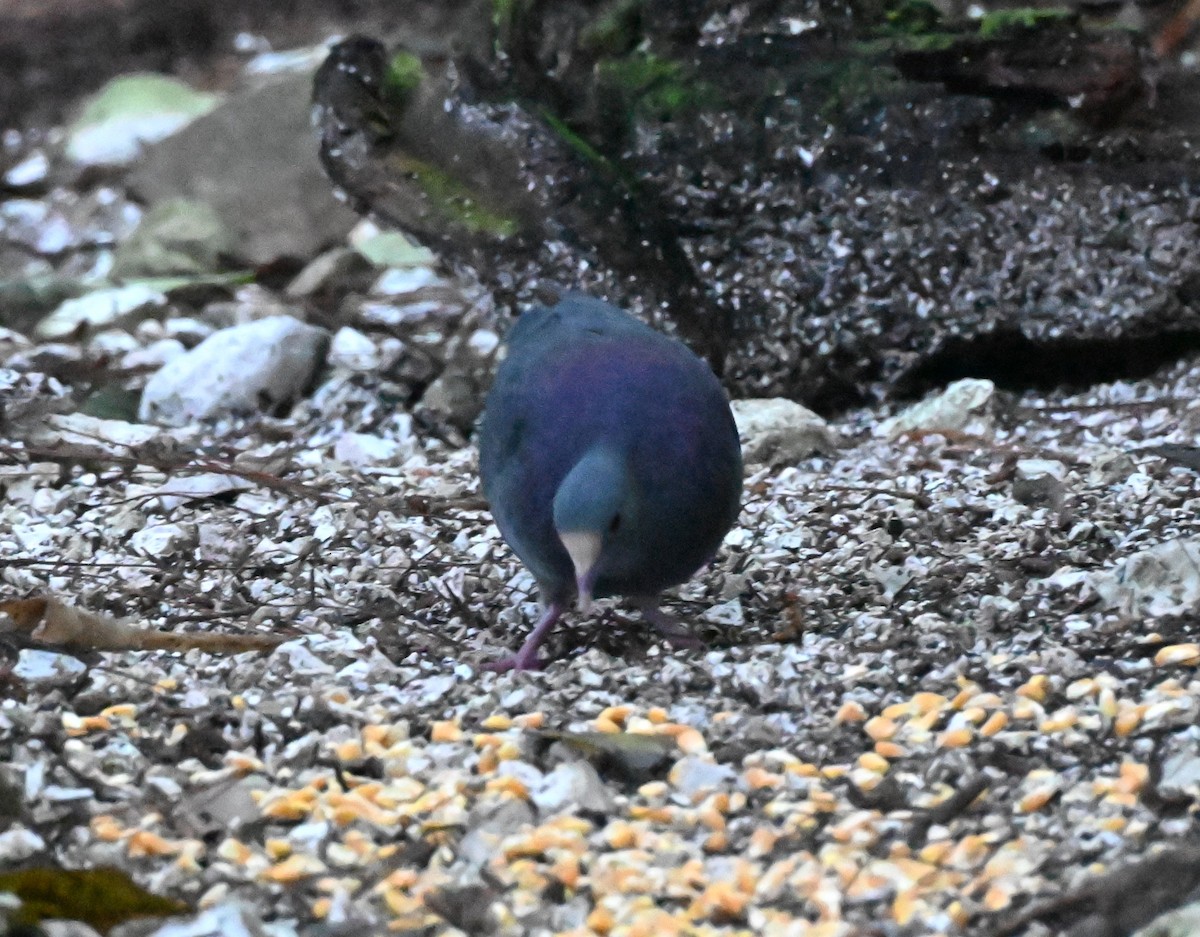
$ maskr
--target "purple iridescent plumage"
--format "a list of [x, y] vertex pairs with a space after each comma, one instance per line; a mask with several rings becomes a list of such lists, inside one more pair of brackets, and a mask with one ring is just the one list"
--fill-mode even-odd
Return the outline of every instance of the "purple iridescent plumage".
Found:
[[738, 514], [741, 490], [741, 452], [727, 397], [710, 369], [681, 343], [653, 330], [606, 302], [570, 294], [554, 307], [527, 311], [509, 333], [505, 357], [489, 395], [479, 439], [482, 484], [501, 533], [537, 579], [547, 611], [522, 651], [498, 667], [537, 667], [537, 646], [574, 597], [620, 595], [632, 598], [662, 633], [678, 645], [689, 643], [682, 628], [657, 611], [657, 593], [687, 579], [714, 554]]

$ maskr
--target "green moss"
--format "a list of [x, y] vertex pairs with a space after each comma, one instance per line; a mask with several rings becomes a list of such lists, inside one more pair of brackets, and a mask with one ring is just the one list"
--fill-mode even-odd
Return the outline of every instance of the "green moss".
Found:
[[[806, 71], [806, 87], [810, 89], [811, 100], [817, 103], [818, 112], [827, 119], [838, 124], [842, 123], [846, 114], [860, 113], [887, 97], [899, 84], [899, 77], [895, 69], [870, 53], [870, 49], [855, 49], [856, 53], [839, 60], [822, 60]], [[894, 49], [894, 42], [884, 45]], [[877, 43], [860, 45], [875, 47]]]
[[668, 121], [685, 111], [697, 109], [713, 102], [715, 93], [712, 87], [693, 78], [683, 64], [648, 53], [635, 53], [624, 57], [605, 60], [599, 64], [600, 87], [613, 89], [633, 112]]
[[641, 15], [643, 0], [615, 0], [596, 19], [581, 31], [579, 38], [579, 46], [590, 53], [600, 56], [623, 55], [636, 47], [641, 37]]
[[445, 171], [427, 162], [413, 158], [406, 158], [400, 162], [399, 169], [410, 174], [428, 198], [429, 202], [445, 220], [462, 227], [474, 234], [482, 234], [503, 239], [514, 235], [522, 228], [518, 221], [483, 203], [477, 193]]
[[384, 99], [401, 105], [424, 79], [424, 67], [419, 57], [411, 52], [399, 51], [392, 57], [383, 81], [382, 95]]
[[569, 127], [566, 122], [554, 115], [547, 108], [541, 108], [539, 112], [542, 118], [549, 128], [585, 161], [590, 164], [608, 169], [612, 168], [610, 162], [584, 138]]
[[996, 10], [985, 15], [979, 22], [979, 35], [983, 38], [995, 38], [1004, 33], [1015, 30], [1025, 30], [1035, 28], [1048, 22], [1069, 20], [1075, 16], [1073, 12], [1064, 8], [1016, 8], [1004, 10]]
[[939, 10], [926, 0], [901, 0], [888, 6], [885, 12], [882, 32], [890, 35], [921, 36], [941, 28], [942, 16]]

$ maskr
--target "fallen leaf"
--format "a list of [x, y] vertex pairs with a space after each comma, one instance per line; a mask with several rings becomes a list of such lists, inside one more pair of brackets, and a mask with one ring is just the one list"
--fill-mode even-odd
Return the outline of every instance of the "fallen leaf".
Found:
[[51, 596], [0, 602], [0, 615], [5, 615], [13, 624], [9, 626], [0, 618], [0, 631], [21, 634], [38, 644], [78, 651], [110, 651], [155, 650], [186, 651], [196, 649], [215, 654], [230, 654], [271, 650], [290, 638], [284, 636], [217, 633], [178, 633], [144, 629], [123, 620], [71, 607]]
[[124, 872], [110, 868], [71, 870], [52, 868], [32, 868], [20, 871], [0, 874], [0, 893], [14, 894], [22, 902], [17, 916], [19, 924], [34, 925], [43, 920], [62, 919], [83, 922], [103, 933], [116, 926], [132, 919], [146, 917], [163, 917], [185, 913], [189, 910], [183, 903], [147, 892], [131, 880]]

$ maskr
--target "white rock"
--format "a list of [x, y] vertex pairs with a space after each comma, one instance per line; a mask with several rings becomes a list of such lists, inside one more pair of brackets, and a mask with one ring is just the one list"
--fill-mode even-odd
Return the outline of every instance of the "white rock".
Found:
[[709, 760], [692, 756], [688, 756], [679, 760], [670, 771], [669, 780], [673, 787], [690, 798], [697, 794], [711, 792], [735, 781], [738, 774], [729, 766], [715, 763]]
[[68, 130], [66, 154], [74, 162], [85, 165], [117, 165], [132, 161], [139, 153], [143, 144], [163, 139], [216, 106], [220, 99], [214, 95], [195, 91], [177, 79], [157, 74], [129, 74], [112, 80], [86, 102], [79, 117]]
[[20, 827], [16, 827], [0, 834], [0, 868], [9, 867], [40, 852], [46, 848], [45, 841], [38, 835], [31, 831]]
[[[194, 918], [186, 921], [175, 920], [151, 932], [147, 937], [263, 937], [267, 933], [262, 923], [252, 911], [235, 903], [228, 903], [204, 910]], [[280, 922], [272, 931], [273, 937], [286, 937], [290, 934], [295, 934], [295, 929], [285, 923]]]
[[978, 379], [963, 379], [950, 385], [940, 394], [914, 405], [891, 419], [881, 422], [874, 430], [875, 436], [893, 439], [912, 433], [972, 434], [977, 435], [990, 433], [992, 426], [990, 407], [995, 391], [993, 381]]
[[735, 597], [727, 601], [716, 604], [706, 609], [702, 616], [703, 620], [716, 624], [730, 626], [740, 626], [744, 624], [744, 614], [740, 599]]
[[131, 284], [126, 286], [102, 289], [65, 301], [37, 325], [35, 332], [38, 337], [47, 340], [66, 338], [72, 335], [82, 326], [98, 329], [120, 324], [129, 324], [149, 311], [166, 305], [166, 295], [144, 284]]
[[759, 398], [732, 401], [731, 405], [742, 446], [744, 461], [749, 464], [762, 463], [777, 465], [797, 463], [815, 453], [828, 454], [835, 452], [838, 445], [836, 436], [825, 421], [815, 413], [795, 402], [784, 398]]
[[253, 412], [295, 399], [305, 389], [324, 356], [329, 336], [325, 330], [305, 324], [289, 316], [274, 316], [220, 330], [157, 372], [146, 385], [138, 415], [142, 420], [177, 426], [208, 417], [233, 412]]
[[1131, 618], [1172, 614], [1195, 608], [1200, 601], [1200, 537], [1174, 539], [1143, 550], [1105, 570], [1091, 574], [1086, 581], [1109, 608], [1115, 608]]
[[334, 456], [337, 461], [357, 467], [399, 464], [411, 454], [411, 448], [396, 440], [364, 433], [345, 433], [335, 443]]
[[486, 359], [494, 353], [500, 344], [500, 339], [497, 333], [489, 329], [477, 329], [468, 337], [467, 344], [477, 357], [481, 359]]
[[1021, 459], [1017, 461], [1015, 468], [1016, 477], [1030, 480], [1048, 476], [1061, 481], [1067, 476], [1067, 466], [1060, 461], [1055, 460], [1034, 458], [1032, 459]]
[[530, 798], [543, 815], [558, 813], [568, 808], [604, 814], [610, 813], [614, 805], [613, 797], [593, 767], [586, 761], [563, 762], [530, 786]]
[[13, 674], [25, 682], [58, 685], [65, 685], [74, 681], [87, 670], [87, 665], [73, 656], [35, 649], [21, 649]]
[[217, 331], [212, 325], [191, 317], [169, 318], [163, 325], [165, 336], [179, 341], [188, 347], [193, 347]]
[[375, 344], [368, 336], [350, 327], [342, 327], [334, 334], [329, 351], [329, 363], [334, 366], [357, 372], [370, 372], [378, 369], [381, 362], [380, 352]]
[[129, 456], [131, 452], [155, 440], [161, 441], [171, 439], [159, 427], [98, 418], [79, 413], [46, 416], [44, 424], [31, 436], [31, 440], [40, 446], [55, 448], [69, 448], [73, 454], [88, 455]]
[[196, 544], [196, 534], [194, 529], [188, 529], [178, 524], [170, 523], [147, 527], [133, 534], [130, 540], [130, 546], [136, 552], [142, 555], [152, 557], [170, 557], [190, 548]]
[[166, 338], [154, 342], [148, 346], [131, 351], [122, 358], [122, 367], [132, 370], [139, 369], [160, 368], [186, 353], [186, 348], [181, 342], [172, 338]]
[[163, 510], [172, 511], [183, 503], [222, 495], [230, 492], [252, 490], [255, 485], [240, 477], [224, 473], [204, 473], [195, 475], [186, 475], [171, 477], [162, 485], [155, 489], [155, 493], [159, 495], [159, 502]]
[[413, 293], [418, 290], [441, 282], [435, 273], [427, 267], [414, 267], [410, 268], [390, 268], [384, 271], [371, 288], [371, 294], [379, 296], [400, 296]]
[[8, 170], [3, 177], [6, 184], [13, 189], [18, 189], [39, 184], [45, 180], [49, 171], [49, 160], [45, 152], [41, 150], [36, 150]]

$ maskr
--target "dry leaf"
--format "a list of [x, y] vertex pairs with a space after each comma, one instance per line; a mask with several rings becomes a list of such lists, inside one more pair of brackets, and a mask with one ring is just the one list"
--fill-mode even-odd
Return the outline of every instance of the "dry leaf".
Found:
[[234, 654], [246, 652], [271, 650], [289, 638], [281, 636], [198, 633], [178, 633], [148, 630], [115, 618], [71, 607], [50, 596], [0, 602], [0, 615], [5, 615], [13, 622], [10, 627], [0, 619], [0, 632], [14, 632], [25, 636], [37, 643], [79, 651], [110, 651], [155, 650], [186, 651], [196, 649], [215, 654]]

